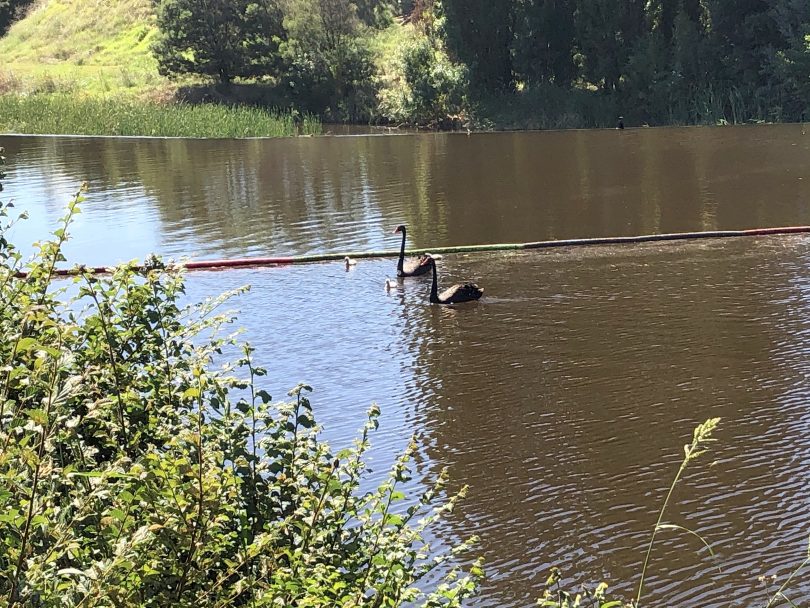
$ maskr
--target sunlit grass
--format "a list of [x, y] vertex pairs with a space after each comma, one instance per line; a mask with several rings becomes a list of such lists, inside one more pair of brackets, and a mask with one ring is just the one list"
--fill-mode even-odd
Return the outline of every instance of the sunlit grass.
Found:
[[6, 66], [17, 64], [86, 64], [140, 67], [156, 66], [149, 48], [157, 32], [154, 6], [150, 0], [39, 0], [23, 19], [12, 25], [7, 35], [0, 39], [0, 53]]
[[3, 65], [0, 69], [0, 94], [14, 93], [21, 95], [32, 95], [44, 93], [78, 93], [84, 96], [97, 96], [126, 95], [135, 98], [171, 99], [178, 85], [162, 77], [154, 70], [133, 66], [76, 65], [66, 63], [57, 65], [27, 64]]
[[141, 103], [126, 99], [81, 98], [63, 94], [26, 96], [0, 95], [0, 132], [9, 133], [184, 137], [218, 137], [227, 138], [292, 136], [298, 134], [306, 135], [320, 133], [321, 125], [316, 118], [306, 116], [297, 123], [291, 114], [243, 106], [233, 107], [211, 104], [200, 105]]
[[149, 0], [38, 0], [24, 18], [13, 24], [8, 33], [0, 39], [0, 94], [10, 92], [21, 94], [78, 92], [88, 95], [126, 94], [142, 97], [169, 98], [178, 85], [159, 75], [151, 47], [158, 33], [153, 3]]

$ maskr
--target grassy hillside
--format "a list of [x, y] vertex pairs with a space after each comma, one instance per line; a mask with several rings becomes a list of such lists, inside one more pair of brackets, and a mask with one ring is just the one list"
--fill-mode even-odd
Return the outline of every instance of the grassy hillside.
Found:
[[151, 0], [37, 0], [27, 15], [14, 24], [0, 43], [0, 132], [215, 137], [285, 136], [320, 133], [320, 122], [308, 116], [294, 118], [291, 113], [205, 104], [196, 107], [173, 103], [178, 85], [198, 82], [191, 77], [174, 82], [160, 76], [150, 48], [157, 34], [156, 19]]
[[[189, 76], [173, 81], [158, 75], [156, 59], [151, 54], [150, 47], [157, 35], [156, 18], [152, 0], [35, 0], [27, 15], [12, 26], [6, 36], [0, 38], [0, 96], [4, 93], [67, 93], [92, 96], [119, 95], [141, 97], [156, 101], [169, 101], [179, 85], [199, 83], [201, 79]], [[388, 29], [378, 32], [372, 41], [383, 84], [392, 77], [397, 50], [413, 35], [412, 26], [391, 25]]]
[[38, 0], [26, 17], [13, 25], [6, 36], [0, 39], [0, 57], [5, 58], [0, 67], [0, 91], [35, 92], [63, 92], [96, 94], [119, 93], [157, 94], [172, 87], [168, 80], [158, 76], [156, 63], [149, 50], [156, 33], [154, 10], [150, 0]]

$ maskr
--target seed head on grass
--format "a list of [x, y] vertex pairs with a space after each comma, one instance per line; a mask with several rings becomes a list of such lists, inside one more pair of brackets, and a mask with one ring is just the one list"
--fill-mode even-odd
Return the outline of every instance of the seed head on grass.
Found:
[[644, 581], [657, 532], [663, 529], [675, 529], [682, 530], [698, 538], [711, 552], [711, 548], [708, 544], [699, 534], [685, 527], [663, 523], [663, 518], [674, 489], [689, 463], [706, 452], [708, 448], [708, 443], [714, 441], [712, 434], [720, 421], [720, 418], [710, 418], [696, 427], [693, 432], [693, 438], [691, 444], [684, 445], [684, 458], [670, 486], [659, 513], [658, 519], [653, 529], [642, 566], [636, 599], [632, 606], [636, 608], [640, 607]]
[[697, 458], [707, 451], [706, 443], [717, 441], [711, 436], [720, 421], [720, 418], [711, 418], [694, 428], [692, 443], [684, 445], [685, 458], [682, 466], [682, 470], [692, 460]]

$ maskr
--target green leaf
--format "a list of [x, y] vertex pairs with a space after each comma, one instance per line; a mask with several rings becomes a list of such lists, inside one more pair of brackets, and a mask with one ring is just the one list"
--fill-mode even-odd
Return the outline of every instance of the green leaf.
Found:
[[298, 416], [297, 421], [297, 425], [303, 428], [307, 429], [312, 428], [315, 424], [314, 419], [310, 416], [303, 414]]
[[122, 510], [115, 508], [109, 510], [109, 515], [115, 519], [121, 522], [125, 521], [127, 517], [126, 513]]
[[39, 342], [35, 338], [31, 337], [21, 338], [17, 344], [17, 352], [26, 352], [35, 348], [39, 346]]
[[189, 387], [184, 391], [182, 395], [184, 399], [198, 399], [200, 395], [200, 389], [197, 387]]
[[32, 409], [27, 412], [28, 417], [37, 424], [44, 426], [48, 423], [48, 417], [47, 413], [43, 410], [39, 409]]
[[387, 514], [385, 518], [385, 525], [397, 526], [401, 526], [404, 521], [402, 516], [395, 514]]

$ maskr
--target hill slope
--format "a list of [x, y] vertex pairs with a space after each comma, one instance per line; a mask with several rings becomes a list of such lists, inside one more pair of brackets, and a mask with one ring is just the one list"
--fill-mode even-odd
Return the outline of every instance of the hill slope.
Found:
[[127, 91], [140, 93], [170, 86], [168, 82], [157, 74], [157, 65], [149, 50], [156, 33], [154, 9], [150, 0], [38, 0], [26, 16], [11, 27], [7, 35], [0, 39], [0, 57], [4, 58], [0, 72], [0, 90], [85, 92], [95, 94]]

